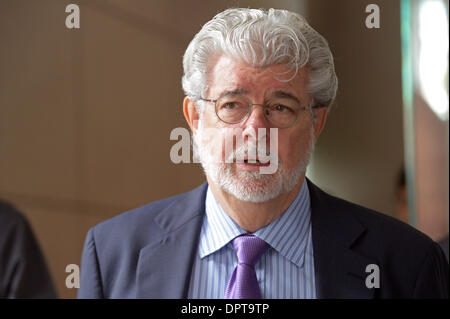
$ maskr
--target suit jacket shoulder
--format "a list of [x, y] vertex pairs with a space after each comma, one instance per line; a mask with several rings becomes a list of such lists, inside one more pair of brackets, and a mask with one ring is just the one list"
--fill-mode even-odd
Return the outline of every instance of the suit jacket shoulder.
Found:
[[84, 246], [81, 265], [81, 281], [78, 296], [82, 298], [137, 298], [136, 283], [140, 264], [143, 259], [145, 248], [163, 246], [170, 234], [194, 221], [194, 226], [199, 226], [201, 219], [204, 193], [206, 189], [205, 183], [192, 191], [160, 200], [126, 212], [100, 223], [89, 230]]
[[[319, 270], [319, 277], [327, 276], [327, 272], [333, 271], [327, 263], [333, 263], [354, 276], [361, 279], [358, 283], [354, 282], [353, 288], [361, 288], [359, 292], [364, 292], [360, 297], [400, 298], [439, 297], [448, 297], [448, 265], [440, 248], [431, 238], [412, 227], [392, 217], [329, 195], [308, 181], [311, 195], [313, 239], [314, 254], [317, 258], [316, 271]], [[367, 265], [375, 265], [379, 267], [379, 288], [367, 289], [366, 280], [369, 274], [366, 270]], [[339, 291], [327, 288], [322, 281], [322, 289], [327, 297], [340, 296], [345, 289]], [[348, 297], [357, 297], [357, 291], [351, 292], [352, 288], [347, 288]], [[348, 285], [349, 279], [338, 278], [343, 286]], [[329, 246], [324, 250], [323, 245]]]

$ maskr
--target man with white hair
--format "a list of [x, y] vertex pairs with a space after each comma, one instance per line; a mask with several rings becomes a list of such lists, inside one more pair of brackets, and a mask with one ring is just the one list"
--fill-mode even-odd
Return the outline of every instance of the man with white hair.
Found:
[[335, 99], [338, 83], [334, 68], [333, 58], [327, 43], [300, 15], [283, 10], [236, 9], [225, 10], [206, 23], [188, 46], [183, 60], [184, 72], [182, 83], [186, 95], [183, 105], [184, 115], [190, 127], [207, 182], [190, 192], [155, 202], [120, 215], [93, 227], [87, 235], [82, 260], [80, 298], [358, 298], [433, 298], [448, 297], [448, 265], [439, 246], [422, 233], [389, 217], [326, 194], [305, 178], [306, 168], [316, 141], [324, 127], [328, 111]]

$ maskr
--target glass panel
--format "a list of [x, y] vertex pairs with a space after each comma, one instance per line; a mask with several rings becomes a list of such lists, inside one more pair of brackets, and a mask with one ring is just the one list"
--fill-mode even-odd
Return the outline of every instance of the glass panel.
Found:
[[448, 2], [440, 0], [430, 0], [410, 1], [401, 1], [402, 37], [404, 121], [406, 182], [408, 192], [409, 222], [434, 239], [439, 240], [448, 235], [448, 191], [449, 187], [448, 172], [448, 69]]

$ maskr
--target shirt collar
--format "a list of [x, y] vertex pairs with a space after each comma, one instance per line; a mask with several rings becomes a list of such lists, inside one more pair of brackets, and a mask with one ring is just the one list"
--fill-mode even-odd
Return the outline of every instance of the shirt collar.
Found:
[[217, 251], [227, 244], [236, 237], [247, 232], [243, 229], [231, 218], [227, 214], [216, 200], [209, 186], [208, 187], [205, 202], [206, 215], [202, 226], [199, 251], [201, 259], [202, 258]]
[[[309, 190], [305, 179], [298, 194], [287, 210], [276, 219], [266, 226], [256, 231], [254, 235], [266, 241], [272, 248], [298, 266], [303, 266], [304, 254], [308, 241], [310, 226], [310, 218], [311, 212]], [[203, 258], [219, 250], [225, 246], [237, 236], [247, 233], [247, 231], [243, 229], [231, 218], [227, 214], [216, 200], [212, 192], [208, 186], [205, 202], [206, 215], [202, 227], [199, 250], [200, 258]]]

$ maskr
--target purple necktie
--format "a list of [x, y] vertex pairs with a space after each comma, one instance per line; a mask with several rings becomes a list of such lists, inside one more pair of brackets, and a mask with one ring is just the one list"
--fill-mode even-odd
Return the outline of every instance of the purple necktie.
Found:
[[263, 240], [252, 235], [243, 235], [235, 238], [232, 242], [238, 258], [238, 263], [227, 286], [224, 298], [227, 299], [261, 299], [261, 294], [256, 275], [254, 266], [264, 253], [268, 247], [268, 244]]

